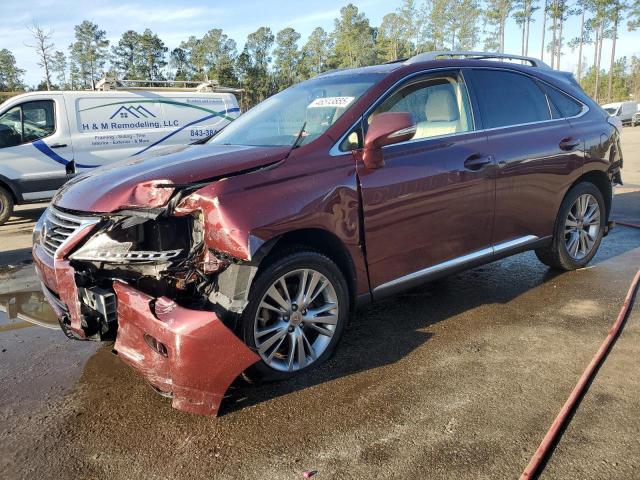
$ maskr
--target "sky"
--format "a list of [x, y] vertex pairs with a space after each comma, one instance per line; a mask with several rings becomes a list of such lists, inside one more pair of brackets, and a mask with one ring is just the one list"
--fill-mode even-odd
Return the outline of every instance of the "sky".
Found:
[[[131, 29], [142, 32], [146, 27], [158, 34], [170, 51], [191, 35], [201, 36], [211, 28], [220, 28], [237, 42], [240, 52], [248, 34], [263, 26], [269, 26], [274, 33], [285, 27], [293, 27], [302, 34], [301, 46], [315, 27], [320, 26], [330, 32], [341, 7], [347, 4], [350, 0], [237, 0], [225, 2], [210, 0], [134, 0], [130, 1], [104, 0], [97, 2], [70, 0], [24, 0], [20, 2], [0, 0], [4, 20], [0, 32], [0, 49], [7, 48], [13, 52], [20, 68], [27, 70], [23, 80], [29, 85], [38, 84], [43, 77], [33, 50], [26, 45], [33, 42], [27, 27], [36, 21], [43, 27], [54, 31], [52, 40], [58, 50], [66, 51], [73, 38], [73, 27], [85, 19], [91, 20], [105, 30], [111, 43], [116, 43], [123, 32]], [[351, 0], [368, 17], [372, 26], [379, 26], [384, 15], [396, 9], [402, 0]], [[625, 24], [621, 30], [616, 57], [640, 55], [640, 32], [627, 32]], [[537, 11], [531, 29], [529, 55], [540, 57], [541, 48], [542, 12]], [[521, 34], [511, 18], [507, 25], [505, 50], [509, 53], [520, 53]], [[577, 63], [577, 53], [565, 48], [560, 69], [574, 71]], [[579, 30], [579, 18], [574, 18], [567, 21], [565, 39], [576, 37]], [[605, 41], [602, 66], [609, 66], [610, 41]], [[583, 54], [592, 64], [593, 48], [586, 46]]]

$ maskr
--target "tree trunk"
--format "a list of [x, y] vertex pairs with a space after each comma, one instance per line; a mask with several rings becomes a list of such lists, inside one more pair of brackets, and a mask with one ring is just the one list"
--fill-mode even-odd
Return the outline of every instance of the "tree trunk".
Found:
[[531, 16], [531, 12], [528, 12], [527, 17], [526, 24], [525, 45], [525, 51], [524, 56], [528, 56], [529, 43], [530, 29]]
[[599, 86], [600, 76], [600, 68], [601, 52], [603, 29], [603, 21], [601, 20], [597, 30], [595, 54], [596, 58], [594, 63], [596, 70], [595, 81], [594, 96], [594, 100], [598, 103]]
[[547, 16], [548, 0], [545, 0], [545, 2], [543, 14], [542, 37], [541, 55], [539, 59], [544, 60], [545, 42]]
[[557, 41], [558, 45], [557, 56], [557, 69], [560, 70], [560, 66], [562, 51], [563, 32], [564, 16], [564, 6], [563, 9], [560, 13], [559, 24], [559, 33]]
[[49, 92], [51, 89], [51, 85], [49, 67], [48, 62], [45, 55], [43, 50], [43, 63], [45, 71], [45, 77], [47, 89]]
[[582, 54], [584, 35], [584, 27], [585, 11], [586, 9], [584, 3], [582, 6], [580, 33], [579, 48], [578, 54], [579, 56], [578, 63], [577, 79], [580, 83], [582, 72]]
[[525, 35], [526, 21], [523, 21], [522, 27], [521, 42], [521, 55], [524, 56], [525, 54]]
[[553, 0], [552, 21], [552, 32], [551, 55], [551, 67], [555, 69], [555, 61], [557, 41], [557, 14], [556, 16], [557, 10], [557, 0]]
[[617, 32], [619, 17], [619, 12], [617, 4], [613, 7], [615, 8], [614, 14], [612, 36], [612, 45], [610, 65], [608, 83], [607, 101], [610, 102], [612, 101], [612, 96], [613, 78], [615, 63], [616, 42], [617, 38]]

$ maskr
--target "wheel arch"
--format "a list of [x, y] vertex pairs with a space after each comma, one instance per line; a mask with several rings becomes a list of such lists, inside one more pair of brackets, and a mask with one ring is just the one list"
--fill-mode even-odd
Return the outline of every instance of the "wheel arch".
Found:
[[599, 189], [603, 196], [605, 202], [606, 212], [606, 219], [608, 220], [611, 212], [613, 196], [613, 190], [611, 180], [607, 174], [607, 173], [601, 170], [593, 170], [586, 172], [577, 179], [570, 187], [565, 195], [566, 196], [571, 189], [576, 185], [583, 182], [588, 182], [594, 184]]
[[334, 261], [344, 276], [349, 290], [350, 308], [354, 309], [357, 298], [357, 276], [354, 262], [345, 244], [333, 232], [320, 228], [306, 228], [286, 232], [266, 242], [254, 255], [254, 260], [258, 265], [259, 270], [268, 264], [270, 260], [275, 258], [287, 251], [296, 248], [307, 248], [325, 255]]
[[6, 177], [0, 174], [0, 186], [8, 191], [12, 195], [14, 203], [17, 204], [22, 203], [23, 198], [20, 191], [12, 181]]

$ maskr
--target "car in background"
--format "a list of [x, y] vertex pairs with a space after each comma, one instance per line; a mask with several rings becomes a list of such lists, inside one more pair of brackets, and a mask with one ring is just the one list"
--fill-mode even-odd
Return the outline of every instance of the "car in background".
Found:
[[214, 416], [230, 383], [239, 375], [274, 380], [305, 373], [334, 353], [353, 308], [452, 273], [532, 249], [543, 263], [559, 270], [574, 270], [589, 264], [611, 225], [612, 185], [621, 182], [622, 157], [619, 131], [570, 74], [559, 72], [532, 58], [472, 52], [426, 53], [388, 64], [325, 73], [291, 87], [258, 104], [206, 143], [147, 159], [95, 169], [71, 180], [60, 190], [34, 229], [33, 256], [46, 298], [59, 317], [61, 328], [72, 338], [115, 341], [114, 352], [173, 402], [174, 408]]
[[612, 117], [618, 118], [622, 125], [630, 125], [633, 123], [633, 119], [634, 115], [638, 112], [638, 102], [632, 101], [625, 102], [619, 102], [602, 105], [602, 108]]
[[640, 111], [633, 114], [631, 125], [634, 127], [640, 124]]
[[184, 89], [153, 91], [151, 87], [121, 90], [89, 91], [44, 91], [30, 92], [10, 98], [0, 106], [0, 226], [11, 216], [14, 205], [50, 199], [57, 189], [76, 174], [131, 157], [139, 157], [168, 146], [184, 145], [202, 140], [213, 135], [240, 115], [240, 110], [233, 89]]

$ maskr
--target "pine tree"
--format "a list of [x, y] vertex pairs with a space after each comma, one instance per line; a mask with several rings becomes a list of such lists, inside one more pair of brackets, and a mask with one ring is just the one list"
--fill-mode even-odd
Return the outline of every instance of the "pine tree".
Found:
[[521, 45], [521, 54], [527, 57], [529, 48], [530, 25], [534, 20], [533, 15], [539, 8], [537, 5], [537, 0], [516, 0], [515, 5], [515, 11], [513, 16], [517, 24], [521, 29], [522, 38]]
[[379, 61], [384, 62], [390, 62], [411, 55], [412, 48], [411, 44], [407, 41], [404, 32], [404, 22], [397, 13], [393, 12], [384, 16], [383, 20], [378, 30], [376, 41], [376, 49]]
[[161, 39], [148, 28], [139, 36], [140, 62], [139, 69], [141, 78], [151, 80], [163, 80], [164, 76], [162, 70], [166, 65], [165, 55], [168, 50]]
[[66, 57], [64, 53], [60, 51], [56, 51], [53, 55], [52, 62], [52, 71], [56, 74], [56, 78], [58, 85], [60, 89], [64, 89], [68, 88], [67, 81], [67, 61]]
[[112, 47], [113, 63], [119, 73], [123, 79], [140, 79], [140, 74], [138, 68], [141, 62], [140, 48], [140, 43], [141, 39], [139, 34], [131, 29], [123, 33], [117, 44]]
[[106, 32], [88, 20], [84, 20], [81, 24], [74, 27], [75, 33], [75, 42], [70, 45], [70, 56], [77, 67], [79, 71], [79, 76], [84, 87], [95, 88], [95, 82], [101, 76], [103, 67], [106, 61], [108, 53], [107, 49], [109, 42], [106, 38]]
[[299, 72], [302, 78], [309, 78], [318, 74], [326, 70], [330, 55], [333, 48], [333, 42], [331, 37], [323, 28], [317, 27], [312, 32], [304, 46], [302, 47], [301, 60], [298, 65]]
[[485, 48], [490, 51], [496, 51], [500, 53], [504, 53], [505, 43], [505, 30], [506, 22], [513, 8], [513, 4], [512, 0], [487, 0], [486, 4], [485, 19], [485, 28], [487, 28], [485, 42]]
[[22, 90], [24, 87], [21, 78], [25, 71], [17, 67], [15, 56], [7, 49], [0, 49], [0, 91], [8, 92]]
[[332, 35], [335, 43], [332, 62], [335, 67], [342, 68], [353, 68], [368, 65], [375, 63], [375, 48], [374, 31], [364, 13], [359, 12], [358, 8], [354, 4], [349, 4], [340, 10], [340, 18], [335, 19], [334, 24], [334, 31]]
[[277, 33], [275, 38], [274, 61], [274, 74], [275, 86], [278, 91], [287, 88], [297, 81], [298, 64], [300, 60], [301, 53], [297, 43], [302, 36], [292, 28], [288, 27]]

